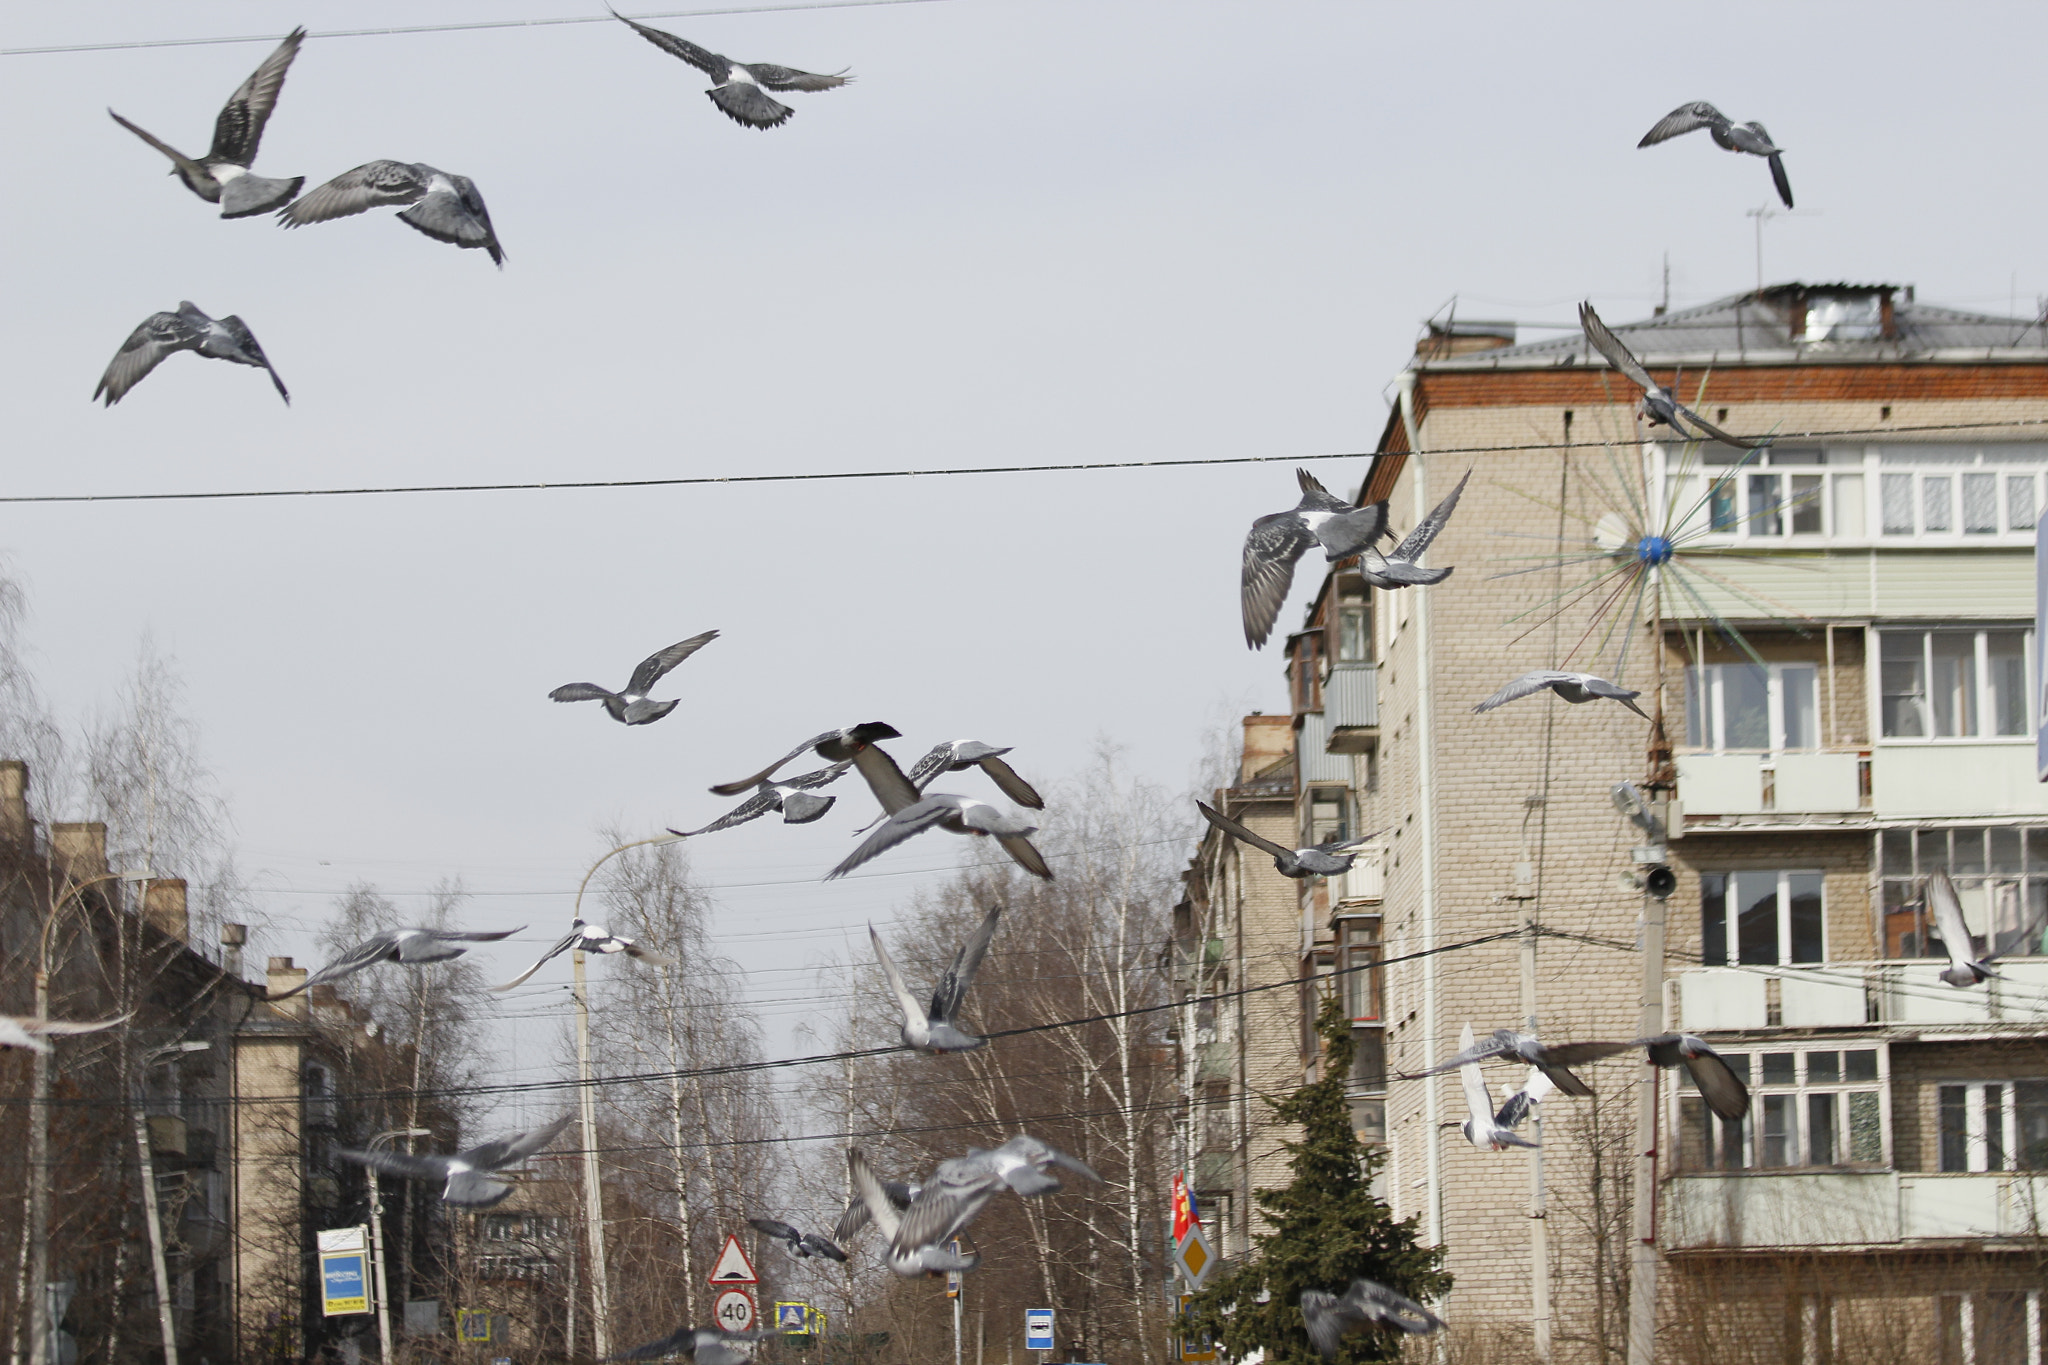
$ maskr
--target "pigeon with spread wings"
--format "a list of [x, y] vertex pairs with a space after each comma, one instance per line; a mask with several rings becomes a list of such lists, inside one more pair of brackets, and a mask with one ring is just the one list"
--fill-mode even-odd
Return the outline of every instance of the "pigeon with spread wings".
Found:
[[581, 682], [560, 686], [548, 694], [551, 700], [558, 702], [600, 701], [612, 719], [627, 725], [649, 724], [667, 715], [680, 703], [676, 700], [658, 702], [650, 700], [647, 694], [668, 673], [693, 654], [719, 636], [719, 630], [709, 630], [664, 648], [640, 662], [623, 690], [616, 693], [595, 683]]
[[800, 1260], [819, 1256], [843, 1263], [849, 1259], [847, 1253], [832, 1241], [817, 1234], [803, 1232], [791, 1225], [779, 1220], [751, 1217], [748, 1222], [752, 1228], [770, 1237], [786, 1242], [791, 1256]]
[[955, 1254], [947, 1247], [1005, 1187], [1025, 1198], [1048, 1194], [1063, 1188], [1050, 1168], [1063, 1168], [1100, 1183], [1100, 1176], [1081, 1161], [1027, 1134], [1018, 1134], [994, 1149], [973, 1149], [962, 1157], [941, 1161], [909, 1205], [898, 1213], [858, 1148], [849, 1151], [849, 1165], [855, 1187], [867, 1205], [870, 1217], [890, 1240], [889, 1264], [898, 1275], [913, 1276], [937, 1270], [969, 1270], [979, 1257]]
[[1942, 942], [1950, 963], [1939, 973], [1939, 979], [1954, 987], [1968, 988], [1998, 974], [1990, 965], [2012, 951], [2028, 951], [2029, 945], [2038, 945], [2042, 927], [2042, 914], [2034, 914], [2005, 948], [1986, 952], [1982, 958], [1972, 958], [1974, 945], [1955, 886], [1945, 871], [1937, 870], [1926, 880], [1926, 898], [1935, 920], [1935, 930]]
[[1494, 694], [1473, 706], [1473, 713], [1483, 713], [1547, 688], [1568, 703], [1581, 704], [1602, 698], [1615, 700], [1645, 719], [1651, 719], [1634, 701], [1642, 693], [1626, 689], [1590, 673], [1550, 670], [1534, 670], [1508, 683]]
[[958, 1014], [975, 973], [987, 951], [1003, 909], [1000, 905], [991, 908], [966, 942], [960, 947], [951, 965], [935, 986], [928, 1006], [921, 1005], [910, 990], [880, 935], [869, 925], [870, 932], [879, 963], [905, 1016], [899, 1035], [905, 1047], [935, 1054], [973, 1050], [986, 1045], [987, 1039], [965, 1033], [957, 1027]]
[[1419, 1074], [1424, 1076], [1435, 1075], [1494, 1058], [1518, 1058], [1537, 1068], [1563, 1093], [1580, 1098], [1592, 1096], [1592, 1090], [1567, 1068], [1618, 1055], [1643, 1044], [1639, 1042], [1591, 1042], [1545, 1046], [1534, 1034], [1501, 1028], [1482, 1041], [1465, 1047], [1458, 1054]]
[[1579, 309], [1581, 328], [1587, 340], [1614, 369], [1643, 391], [1639, 409], [1650, 424], [1667, 426], [1683, 440], [1707, 438], [1738, 449], [1760, 449], [1769, 442], [1752, 443], [1733, 436], [1710, 423], [1679, 402], [1672, 392], [1656, 383], [1644, 365], [1604, 323], [1590, 304], [1582, 302]]
[[51, 1052], [51, 1045], [43, 1040], [47, 1037], [79, 1035], [107, 1030], [125, 1022], [130, 1016], [87, 1022], [76, 1022], [32, 1017], [0, 1015], [0, 1048], [15, 1048], [44, 1053]]
[[1361, 508], [1334, 496], [1307, 469], [1296, 469], [1302, 498], [1295, 508], [1255, 519], [1244, 544], [1241, 562], [1241, 612], [1246, 644], [1257, 650], [1267, 641], [1288, 593], [1296, 564], [1309, 549], [1320, 544], [1329, 563], [1359, 555], [1386, 534], [1388, 514], [1384, 500]]
[[1637, 144], [1640, 149], [1704, 128], [1709, 130], [1712, 141], [1725, 150], [1759, 156], [1767, 159], [1775, 188], [1785, 208], [1794, 207], [1793, 195], [1782, 159], [1782, 148], [1776, 145], [1762, 124], [1754, 121], [1737, 125], [1709, 102], [1695, 101], [1678, 107], [1658, 121]]
[[850, 759], [828, 767], [782, 781], [764, 780], [755, 793], [739, 806], [701, 829], [688, 832], [670, 829], [670, 833], [690, 837], [716, 832], [749, 822], [773, 810], [783, 814], [785, 824], [801, 824], [813, 822], [829, 812], [837, 797], [814, 795], [815, 789], [833, 783], [853, 765]]
[[1469, 468], [1452, 491], [1386, 555], [1369, 544], [1359, 552], [1359, 574], [1369, 585], [1387, 590], [1439, 583], [1451, 575], [1454, 566], [1432, 569], [1421, 568], [1419, 560], [1446, 525], [1473, 472]]
[[[1532, 1105], [1551, 1089], [1551, 1083], [1541, 1070], [1531, 1067], [1529, 1082], [1510, 1096], [1496, 1113], [1492, 1102], [1491, 1093], [1477, 1061], [1459, 1066], [1460, 1077], [1470, 1116], [1458, 1127], [1472, 1146], [1500, 1151], [1512, 1146], [1535, 1149], [1538, 1143], [1520, 1137], [1512, 1131], [1524, 1118]], [[1466, 1024], [1461, 1040], [1461, 1048], [1470, 1050], [1475, 1040], [1471, 1026]]]
[[181, 351], [191, 351], [201, 356], [264, 369], [287, 405], [291, 396], [246, 324], [235, 314], [215, 320], [189, 301], [181, 301], [177, 312], [158, 312], [145, 319], [123, 344], [101, 378], [92, 396], [110, 408], [169, 356]]
[[669, 967], [676, 965], [676, 958], [637, 944], [634, 940], [613, 934], [603, 924], [587, 923], [579, 919], [573, 922], [570, 932], [548, 949], [536, 962], [514, 979], [491, 989], [495, 992], [508, 991], [522, 984], [553, 958], [572, 949], [585, 952], [610, 954], [621, 953], [652, 966]]
[[1327, 1359], [1334, 1359], [1340, 1351], [1343, 1337], [1381, 1324], [1409, 1334], [1427, 1334], [1445, 1327], [1444, 1322], [1418, 1303], [1372, 1280], [1356, 1279], [1342, 1296], [1315, 1289], [1303, 1290], [1299, 1304], [1306, 1331], [1315, 1347]]
[[505, 257], [480, 193], [471, 179], [424, 164], [377, 159], [339, 175], [280, 211], [283, 225], [290, 228], [362, 213], [374, 208], [405, 206], [397, 218], [432, 239], [464, 248], [485, 250], [501, 270]]
[[738, 63], [670, 33], [637, 22], [613, 11], [614, 15], [655, 46], [701, 70], [716, 83], [706, 96], [725, 114], [741, 125], [764, 130], [779, 126], [793, 116], [794, 110], [766, 94], [766, 90], [816, 92], [842, 87], [852, 79], [844, 74], [817, 74], [766, 63]]
[[304, 183], [304, 177], [271, 178], [254, 175], [251, 170], [266, 123], [276, 104], [288, 70], [307, 34], [303, 27], [295, 28], [231, 96], [217, 117], [212, 146], [204, 157], [190, 158], [110, 109], [112, 119], [171, 160], [174, 174], [198, 197], [221, 206], [221, 218], [238, 218], [266, 212], [288, 203]]
[[1638, 1044], [1645, 1047], [1651, 1063], [1661, 1068], [1684, 1066], [1712, 1111], [1725, 1120], [1738, 1123], [1748, 1112], [1750, 1100], [1749, 1088], [1723, 1057], [1700, 1038], [1684, 1033], [1667, 1033], [1639, 1039]]
[[1315, 876], [1333, 877], [1349, 871], [1357, 856], [1357, 850], [1383, 830], [1357, 838], [1343, 838], [1304, 848], [1289, 849], [1255, 833], [1241, 823], [1198, 801], [1198, 809], [1208, 822], [1224, 833], [1273, 857], [1275, 869], [1283, 876], [1299, 879]]
[[874, 745], [864, 745], [852, 758], [889, 818], [825, 876], [828, 881], [845, 875], [885, 851], [932, 827], [960, 835], [993, 837], [1014, 861], [1034, 875], [1052, 881], [1054, 873], [1028, 838], [1038, 826], [988, 804], [965, 796], [943, 793], [920, 794], [888, 754]]
[[[869, 1225], [872, 1220], [867, 1203], [857, 1190], [846, 1205], [833, 1230], [833, 1240], [843, 1246]], [[921, 1185], [877, 1178], [882, 1198], [899, 1213], [907, 1209], [921, 1191]]]
[[783, 756], [753, 775], [735, 781], [712, 786], [709, 790], [716, 795], [733, 796], [765, 782], [779, 769], [808, 750], [831, 763], [851, 761], [859, 765], [864, 776], [874, 788], [879, 778], [885, 785], [892, 785], [887, 772], [895, 770], [895, 778], [909, 794], [909, 800], [916, 800], [916, 794], [892, 761], [883, 756], [883, 763], [877, 765], [872, 758], [863, 767], [860, 760], [876, 741], [900, 737], [900, 732], [883, 722], [868, 722], [814, 736], [800, 743]]
[[305, 981], [292, 989], [267, 998], [274, 1000], [283, 999], [353, 974], [381, 961], [414, 965], [451, 960], [468, 951], [456, 944], [499, 941], [523, 930], [524, 926], [504, 931], [471, 931], [413, 928], [379, 931], [344, 953], [341, 957], [308, 975]]
[[632, 1348], [610, 1360], [656, 1360], [679, 1356], [695, 1365], [749, 1365], [751, 1354], [745, 1347], [774, 1338], [778, 1334], [767, 1329], [732, 1333], [719, 1329], [684, 1326], [664, 1338]]
[[449, 1156], [427, 1154], [415, 1155], [379, 1150], [337, 1149], [335, 1155], [393, 1176], [444, 1180], [442, 1201], [463, 1208], [487, 1208], [504, 1200], [514, 1187], [494, 1175], [548, 1147], [569, 1125], [573, 1116], [565, 1114], [550, 1125], [505, 1139], [488, 1142]]
[[1002, 756], [1010, 752], [1013, 746], [995, 747], [977, 740], [961, 739], [938, 744], [918, 760], [908, 774], [911, 785], [921, 792], [942, 773], [962, 772], [970, 767], [979, 767], [1011, 801], [1030, 809], [1043, 809], [1044, 801], [1037, 791], [1003, 760]]

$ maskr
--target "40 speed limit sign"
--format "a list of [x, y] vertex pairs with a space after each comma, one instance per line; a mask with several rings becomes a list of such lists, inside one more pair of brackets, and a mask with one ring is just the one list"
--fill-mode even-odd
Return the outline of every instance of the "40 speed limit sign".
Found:
[[743, 1332], [753, 1330], [756, 1318], [756, 1306], [751, 1294], [746, 1290], [738, 1288], [729, 1288], [719, 1293], [715, 1302], [714, 1317], [718, 1328], [726, 1332]]

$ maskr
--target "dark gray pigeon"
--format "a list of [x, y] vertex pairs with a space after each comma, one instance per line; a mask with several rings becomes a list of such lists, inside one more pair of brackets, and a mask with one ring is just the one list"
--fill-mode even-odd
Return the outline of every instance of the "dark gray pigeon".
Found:
[[496, 992], [508, 991], [523, 983], [554, 957], [572, 949], [589, 953], [622, 954], [659, 968], [675, 966], [678, 960], [666, 954], [638, 945], [634, 940], [612, 934], [603, 924], [587, 923], [578, 919], [573, 922], [571, 931], [542, 954], [540, 958], [525, 971], [510, 981], [490, 989]]
[[810, 823], [820, 818], [830, 810], [837, 797], [814, 795], [814, 790], [838, 780], [853, 764], [850, 759], [826, 768], [778, 782], [771, 779], [761, 783], [754, 795], [738, 807], [701, 829], [687, 832], [670, 829], [670, 833], [693, 837], [734, 827], [760, 817], [772, 810], [782, 812], [786, 824]]
[[1359, 574], [1369, 585], [1388, 590], [1439, 583], [1451, 575], [1454, 565], [1432, 570], [1421, 568], [1418, 560], [1442, 531], [1469, 481], [1469, 468], [1458, 484], [1389, 554], [1383, 555], [1370, 544], [1359, 552]]
[[[755, 774], [739, 780], [714, 786], [709, 789], [713, 794], [724, 796], [737, 795], [768, 780], [782, 766], [809, 750], [831, 763], [853, 761], [873, 787], [878, 776], [869, 769], [876, 766], [870, 752], [875, 741], [899, 737], [899, 732], [885, 723], [869, 722], [813, 736], [791, 749], [788, 753]], [[889, 782], [890, 771], [906, 790], [910, 786], [892, 761], [882, 754], [882, 768], [876, 768], [882, 781]], [[912, 789], [910, 799], [914, 801], [916, 794]], [[871, 755], [864, 764], [862, 755]]]
[[429, 237], [461, 247], [485, 250], [501, 270], [505, 256], [479, 191], [470, 179], [423, 164], [379, 159], [345, 172], [279, 211], [284, 225], [291, 228], [361, 213], [373, 208], [406, 206], [397, 218]]
[[919, 759], [908, 774], [911, 785], [921, 792], [942, 773], [960, 772], [970, 767], [979, 767], [1011, 801], [1030, 809], [1042, 809], [1045, 803], [1039, 793], [1002, 759], [1012, 747], [994, 747], [977, 740], [963, 739], [939, 744]]
[[750, 1226], [766, 1235], [788, 1243], [790, 1254], [798, 1260], [819, 1256], [840, 1262], [848, 1261], [847, 1253], [830, 1240], [813, 1233], [803, 1233], [792, 1225], [773, 1219], [750, 1218], [748, 1222]]
[[767, 90], [816, 92], [847, 85], [851, 78], [843, 74], [821, 75], [765, 63], [740, 64], [667, 32], [638, 23], [612, 11], [614, 15], [655, 46], [701, 70], [716, 83], [706, 96], [738, 124], [759, 129], [775, 128], [788, 120], [795, 111], [766, 94]]
[[1794, 207], [1793, 195], [1782, 161], [1782, 149], [1775, 144], [1760, 122], [1735, 124], [1711, 104], [1701, 101], [1682, 105], [1659, 120], [1639, 142], [1639, 149], [1703, 128], [1709, 129], [1713, 142], [1725, 150], [1767, 158], [1776, 191], [1787, 209]]
[[1733, 436], [1710, 423], [1679, 402], [1671, 391], [1657, 384], [1642, 363], [1601, 320], [1589, 302], [1581, 302], [1579, 313], [1582, 330], [1587, 340], [1618, 372], [1643, 391], [1639, 409], [1650, 424], [1667, 426], [1684, 440], [1711, 439], [1738, 449], [1761, 449], [1770, 442], [1751, 443]]
[[1378, 1283], [1358, 1278], [1341, 1297], [1321, 1290], [1304, 1290], [1299, 1303], [1306, 1330], [1312, 1342], [1325, 1359], [1335, 1359], [1343, 1337], [1381, 1324], [1409, 1334], [1428, 1334], [1444, 1328], [1444, 1322], [1418, 1303]]
[[685, 1326], [665, 1338], [636, 1347], [620, 1355], [606, 1358], [614, 1361], [660, 1359], [679, 1356], [695, 1365], [747, 1365], [751, 1358], [749, 1351], [743, 1347], [772, 1338], [777, 1334], [763, 1329], [732, 1334], [715, 1328], [701, 1328]]
[[336, 1149], [335, 1155], [397, 1177], [445, 1180], [442, 1201], [460, 1207], [478, 1209], [498, 1204], [512, 1192], [512, 1184], [495, 1178], [495, 1173], [513, 1165], [546, 1148], [571, 1124], [573, 1115], [564, 1115], [548, 1126], [505, 1139], [485, 1143], [450, 1156], [408, 1154], [377, 1150]]
[[957, 1027], [958, 1014], [975, 973], [988, 948], [1002, 911], [1001, 905], [990, 909], [969, 939], [958, 950], [952, 964], [935, 987], [928, 1007], [920, 1004], [909, 988], [878, 933], [868, 925], [877, 956], [891, 989], [905, 1013], [899, 1037], [905, 1047], [935, 1054], [973, 1050], [986, 1045], [987, 1039], [965, 1033]]
[[1255, 649], [1264, 647], [1285, 600], [1297, 562], [1313, 546], [1320, 545], [1331, 563], [1360, 554], [1386, 533], [1388, 513], [1385, 501], [1360, 508], [1334, 496], [1306, 469], [1297, 469], [1297, 480], [1303, 497], [1294, 509], [1261, 517], [1254, 522], [1243, 547], [1241, 566], [1241, 611], [1246, 643]]
[[250, 173], [267, 120], [274, 108], [288, 70], [307, 32], [296, 27], [230, 98], [218, 116], [211, 149], [204, 157], [193, 160], [109, 109], [111, 118], [171, 160], [174, 172], [194, 194], [210, 203], [221, 204], [221, 218], [238, 218], [266, 212], [288, 203], [303, 184], [304, 176], [275, 180]]
[[190, 301], [181, 301], [177, 312], [158, 312], [145, 319], [124, 343], [104, 373], [92, 396], [111, 407], [167, 357], [179, 351], [192, 351], [202, 356], [265, 369], [283, 400], [290, 404], [288, 391], [243, 320], [234, 315], [219, 319], [211, 318]]
[[551, 700], [558, 702], [601, 701], [607, 713], [615, 720], [628, 725], [643, 725], [661, 719], [678, 705], [678, 701], [654, 702], [647, 695], [655, 684], [676, 666], [720, 635], [718, 630], [710, 630], [667, 647], [643, 660], [635, 669], [625, 689], [617, 693], [593, 683], [581, 682], [558, 687], [548, 694]]
[[521, 927], [506, 931], [480, 932], [414, 928], [380, 931], [308, 976], [306, 981], [291, 990], [267, 998], [274, 1000], [283, 999], [323, 984], [349, 976], [379, 962], [394, 962], [414, 965], [449, 960], [462, 955], [467, 949], [455, 945], [463, 943], [500, 941], [525, 929]]
[[1354, 863], [1358, 848], [1382, 831], [1352, 839], [1342, 839], [1300, 849], [1289, 849], [1263, 837], [1204, 803], [1197, 801], [1198, 809], [1211, 824], [1226, 834], [1272, 856], [1276, 870], [1284, 876], [1298, 879], [1316, 876], [1333, 877], [1347, 872]]
[[1637, 1044], [1646, 1047], [1649, 1060], [1661, 1069], [1684, 1065], [1712, 1112], [1729, 1121], [1740, 1121], [1748, 1112], [1750, 1097], [1747, 1085], [1718, 1053], [1700, 1038], [1684, 1033], [1667, 1033], [1639, 1039]]
[[1626, 689], [1589, 673], [1552, 670], [1534, 670], [1508, 683], [1497, 692], [1472, 708], [1474, 713], [1482, 713], [1548, 688], [1568, 703], [1581, 704], [1602, 698], [1615, 700], [1646, 719], [1651, 718], [1634, 702], [1641, 692]]
[[1567, 1068], [1614, 1056], [1645, 1044], [1638, 1042], [1592, 1042], [1546, 1046], [1533, 1034], [1502, 1028], [1476, 1044], [1466, 1047], [1450, 1059], [1420, 1073], [1424, 1076], [1435, 1075], [1473, 1063], [1503, 1057], [1518, 1058], [1539, 1069], [1563, 1093], [1576, 1097], [1591, 1097], [1592, 1090]]

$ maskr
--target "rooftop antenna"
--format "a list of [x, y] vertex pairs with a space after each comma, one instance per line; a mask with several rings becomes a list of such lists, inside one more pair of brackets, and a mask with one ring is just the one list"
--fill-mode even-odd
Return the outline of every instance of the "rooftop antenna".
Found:
[[1756, 290], [1761, 295], [1763, 284], [1762, 247], [1762, 229], [1766, 220], [1779, 216], [1779, 211], [1767, 204], [1746, 211], [1746, 214], [1755, 220]]
[[1662, 298], [1654, 313], [1658, 316], [1663, 316], [1668, 312], [1670, 296], [1670, 276], [1669, 255], [1668, 250], [1663, 254], [1662, 275]]

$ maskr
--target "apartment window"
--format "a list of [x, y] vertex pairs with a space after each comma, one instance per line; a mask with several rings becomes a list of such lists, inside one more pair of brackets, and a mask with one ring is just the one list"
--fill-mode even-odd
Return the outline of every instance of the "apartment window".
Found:
[[1817, 709], [1818, 666], [1813, 664], [1725, 664], [1687, 667], [1686, 674], [1687, 700], [1687, 744], [1694, 749], [1718, 751], [1737, 750], [1785, 751], [1819, 748]]
[[2023, 535], [2033, 529], [2043, 500], [2042, 477], [2048, 470], [2048, 444], [2011, 443], [1991, 446], [1907, 445], [1772, 449], [1746, 456], [1723, 448], [1697, 453], [1667, 447], [1665, 462], [1666, 497], [1683, 532], [1709, 530], [1737, 539], [1768, 543], [1815, 536], [1860, 540], [1873, 534], [1886, 539], [1929, 538], [1952, 542], [1984, 537]]
[[1380, 971], [1374, 965], [1380, 961], [1382, 950], [1379, 918], [1349, 918], [1339, 922], [1339, 955], [1337, 965], [1347, 970], [1341, 978], [1343, 995], [1348, 1015], [1355, 1022], [1380, 1022], [1382, 1015]]
[[2048, 1169], [2048, 1079], [1952, 1082], [1938, 1085], [1939, 1163], [1942, 1172], [1975, 1172]]
[[1706, 965], [1779, 965], [1825, 962], [1823, 877], [1819, 871], [1745, 870], [1701, 875], [1703, 960]]
[[1321, 664], [1325, 634], [1319, 630], [1296, 635], [1292, 640], [1290, 671], [1294, 710], [1300, 712], [1321, 710]]
[[1680, 1167], [1689, 1170], [1753, 1170], [1882, 1166], [1887, 1162], [1888, 1101], [1885, 1050], [1873, 1045], [1799, 1050], [1723, 1052], [1731, 1067], [1753, 1087], [1751, 1110], [1742, 1121], [1720, 1120], [1695, 1093], [1679, 1095]]
[[1315, 787], [1310, 790], [1308, 808], [1308, 844], [1313, 845], [1348, 838], [1349, 832], [1348, 808], [1349, 804], [1348, 791], [1342, 787]]
[[1997, 826], [1944, 829], [1888, 829], [1879, 834], [1880, 899], [1885, 957], [1895, 959], [1945, 956], [1946, 951], [1925, 901], [1924, 879], [1939, 869], [1950, 874], [1972, 937], [1971, 954], [2042, 955], [2044, 923], [2048, 923], [2048, 829]]
[[1919, 739], [2020, 737], [2029, 733], [2028, 655], [2031, 632], [2023, 629], [1883, 631], [1880, 635], [1881, 732], [1886, 739]]
[[1929, 445], [1890, 447], [1879, 451], [1881, 524], [1884, 537], [1967, 538], [2028, 531], [2034, 528], [2040, 500], [2040, 467], [2048, 458], [2038, 446], [2024, 445], [1982, 447]]
[[519, 1236], [519, 1215], [501, 1214], [491, 1214], [484, 1217], [481, 1231], [483, 1239], [495, 1241], [514, 1240]]
[[1372, 657], [1372, 629], [1370, 603], [1362, 600], [1341, 600], [1338, 608], [1337, 661], [1341, 663], [1356, 663], [1369, 662]]

